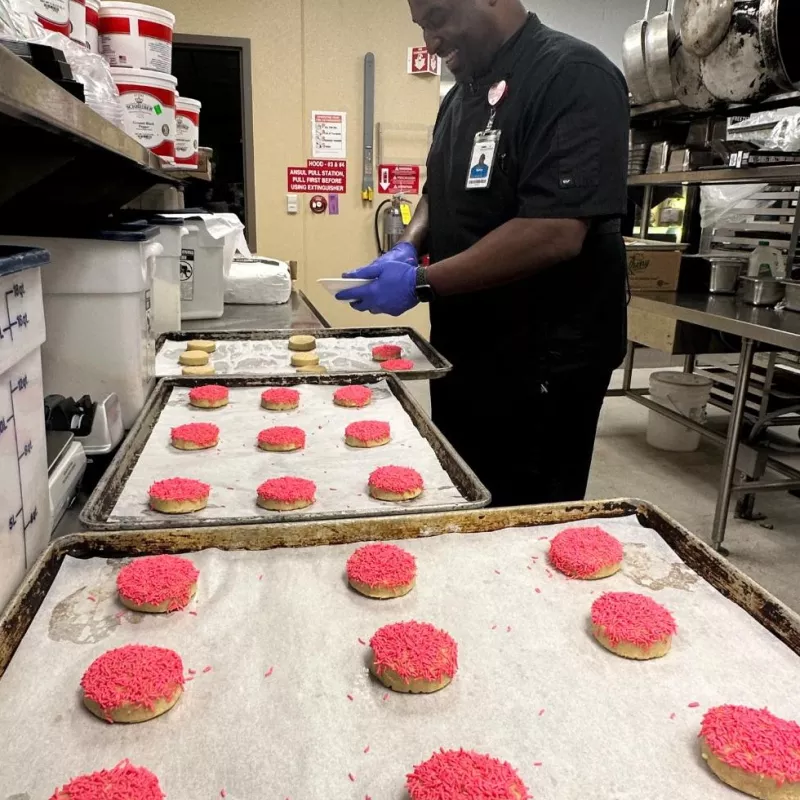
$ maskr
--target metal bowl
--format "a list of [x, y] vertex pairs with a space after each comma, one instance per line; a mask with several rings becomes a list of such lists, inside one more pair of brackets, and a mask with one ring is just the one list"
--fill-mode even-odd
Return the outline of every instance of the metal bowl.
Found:
[[785, 309], [795, 312], [800, 312], [800, 281], [796, 281], [787, 279], [782, 281], [785, 291]]
[[739, 279], [740, 290], [743, 302], [750, 305], [762, 307], [773, 307], [784, 297], [786, 289], [782, 280], [771, 278], [758, 278], [745, 276]]

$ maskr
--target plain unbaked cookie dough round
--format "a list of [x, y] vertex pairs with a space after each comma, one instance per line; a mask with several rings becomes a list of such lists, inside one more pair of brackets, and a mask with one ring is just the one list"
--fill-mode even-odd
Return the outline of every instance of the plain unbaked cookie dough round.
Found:
[[288, 346], [290, 350], [300, 352], [311, 351], [316, 348], [316, 340], [314, 336], [308, 335], [292, 335], [288, 341]]
[[201, 350], [189, 350], [182, 352], [179, 358], [179, 363], [184, 366], [202, 366], [208, 364], [209, 360], [209, 356], [208, 353]]
[[291, 359], [291, 365], [295, 367], [317, 366], [319, 363], [319, 356], [314, 352], [297, 352], [292, 354]]
[[182, 369], [182, 375], [190, 377], [207, 377], [216, 374], [216, 370], [211, 364], [205, 364], [207, 365], [195, 366], [184, 366]]
[[200, 339], [196, 340], [191, 340], [187, 342], [186, 351], [199, 351], [207, 353], [211, 353], [216, 351], [216, 342], [209, 340], [203, 340]]

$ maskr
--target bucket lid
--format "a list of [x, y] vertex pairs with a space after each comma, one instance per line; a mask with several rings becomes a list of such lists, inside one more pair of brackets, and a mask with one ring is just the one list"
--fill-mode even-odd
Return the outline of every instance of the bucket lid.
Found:
[[120, 227], [127, 227], [131, 226], [146, 227], [149, 225], [168, 226], [182, 226], [184, 222], [180, 219], [163, 216], [161, 211], [134, 210], [124, 210], [115, 215], [119, 221]]
[[136, 83], [141, 82], [145, 85], [152, 81], [156, 83], [163, 82], [169, 84], [173, 91], [177, 86], [177, 78], [169, 74], [160, 72], [154, 70], [129, 67], [121, 67], [111, 66], [109, 67], [113, 80], [117, 83], [123, 82], [130, 83]]
[[49, 263], [50, 255], [47, 250], [34, 247], [30, 248], [15, 246], [0, 245], [0, 275], [8, 275]]
[[126, 2], [122, 0], [103, 0], [100, 6], [100, 16], [113, 16], [120, 12], [127, 12], [128, 14], [147, 13], [162, 17], [172, 26], [174, 26], [176, 19], [175, 15], [164, 9], [145, 4]]
[[179, 96], [176, 100], [176, 105], [179, 110], [183, 107], [185, 107], [189, 110], [196, 111], [200, 111], [202, 107], [202, 103], [195, 99], [183, 96]]
[[691, 373], [687, 373], [670, 371], [661, 371], [650, 374], [651, 383], [660, 383], [672, 386], [687, 388], [711, 388], [714, 382], [709, 378]]

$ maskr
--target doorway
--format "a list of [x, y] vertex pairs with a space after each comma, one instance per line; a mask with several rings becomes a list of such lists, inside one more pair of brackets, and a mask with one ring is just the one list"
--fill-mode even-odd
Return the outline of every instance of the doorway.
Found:
[[176, 34], [173, 43], [173, 73], [178, 80], [178, 89], [181, 95], [196, 99], [202, 103], [200, 122], [200, 144], [213, 149], [212, 181], [189, 180], [185, 187], [185, 207], [190, 208], [201, 207], [213, 212], [235, 212], [244, 224], [249, 247], [256, 253], [256, 217], [255, 200], [251, 52], [249, 39], [185, 34]]

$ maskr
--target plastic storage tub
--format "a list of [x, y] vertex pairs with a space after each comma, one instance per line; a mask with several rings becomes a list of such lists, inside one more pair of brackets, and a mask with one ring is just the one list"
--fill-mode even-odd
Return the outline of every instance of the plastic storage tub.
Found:
[[[650, 380], [650, 393], [653, 400], [663, 406], [696, 422], [704, 422], [713, 384], [711, 379], [698, 375], [676, 372], [664, 371], [652, 373]], [[649, 444], [657, 449], [674, 452], [692, 452], [698, 449], [700, 441], [700, 433], [673, 421], [654, 411], [650, 411], [646, 439]]]
[[0, 297], [5, 298], [0, 308], [0, 532], [0, 610], [4, 607], [32, 564], [48, 543], [50, 536], [50, 516], [47, 460], [44, 417], [44, 396], [40, 347], [46, 339], [40, 266], [49, 262], [49, 253], [40, 249], [0, 246]]
[[89, 51], [96, 54], [100, 54], [99, 43], [99, 18], [100, 0], [86, 0], [86, 45]]
[[184, 169], [197, 169], [199, 160], [199, 121], [202, 104], [198, 101], [187, 97], [179, 96], [176, 101], [176, 145], [175, 162]]
[[170, 75], [172, 70], [172, 44], [175, 16], [170, 12], [153, 6], [127, 2], [106, 1], [101, 4], [99, 26], [101, 52], [112, 67], [120, 67], [153, 70]]
[[[155, 342], [151, 324], [151, 291], [157, 256], [162, 252], [155, 227], [77, 234], [72, 238], [28, 237], [24, 240], [49, 250], [52, 263], [43, 277], [44, 306], [49, 336], [42, 350], [42, 358], [45, 393], [79, 397], [88, 393], [98, 402], [113, 392], [119, 396], [124, 427], [131, 427], [154, 384], [155, 360]], [[18, 238], [0, 237], [0, 243], [17, 242]]]
[[119, 92], [124, 113], [127, 132], [148, 149], [168, 162], [175, 163], [175, 104], [177, 81], [173, 76], [145, 69], [130, 69], [111, 67], [111, 73]]

